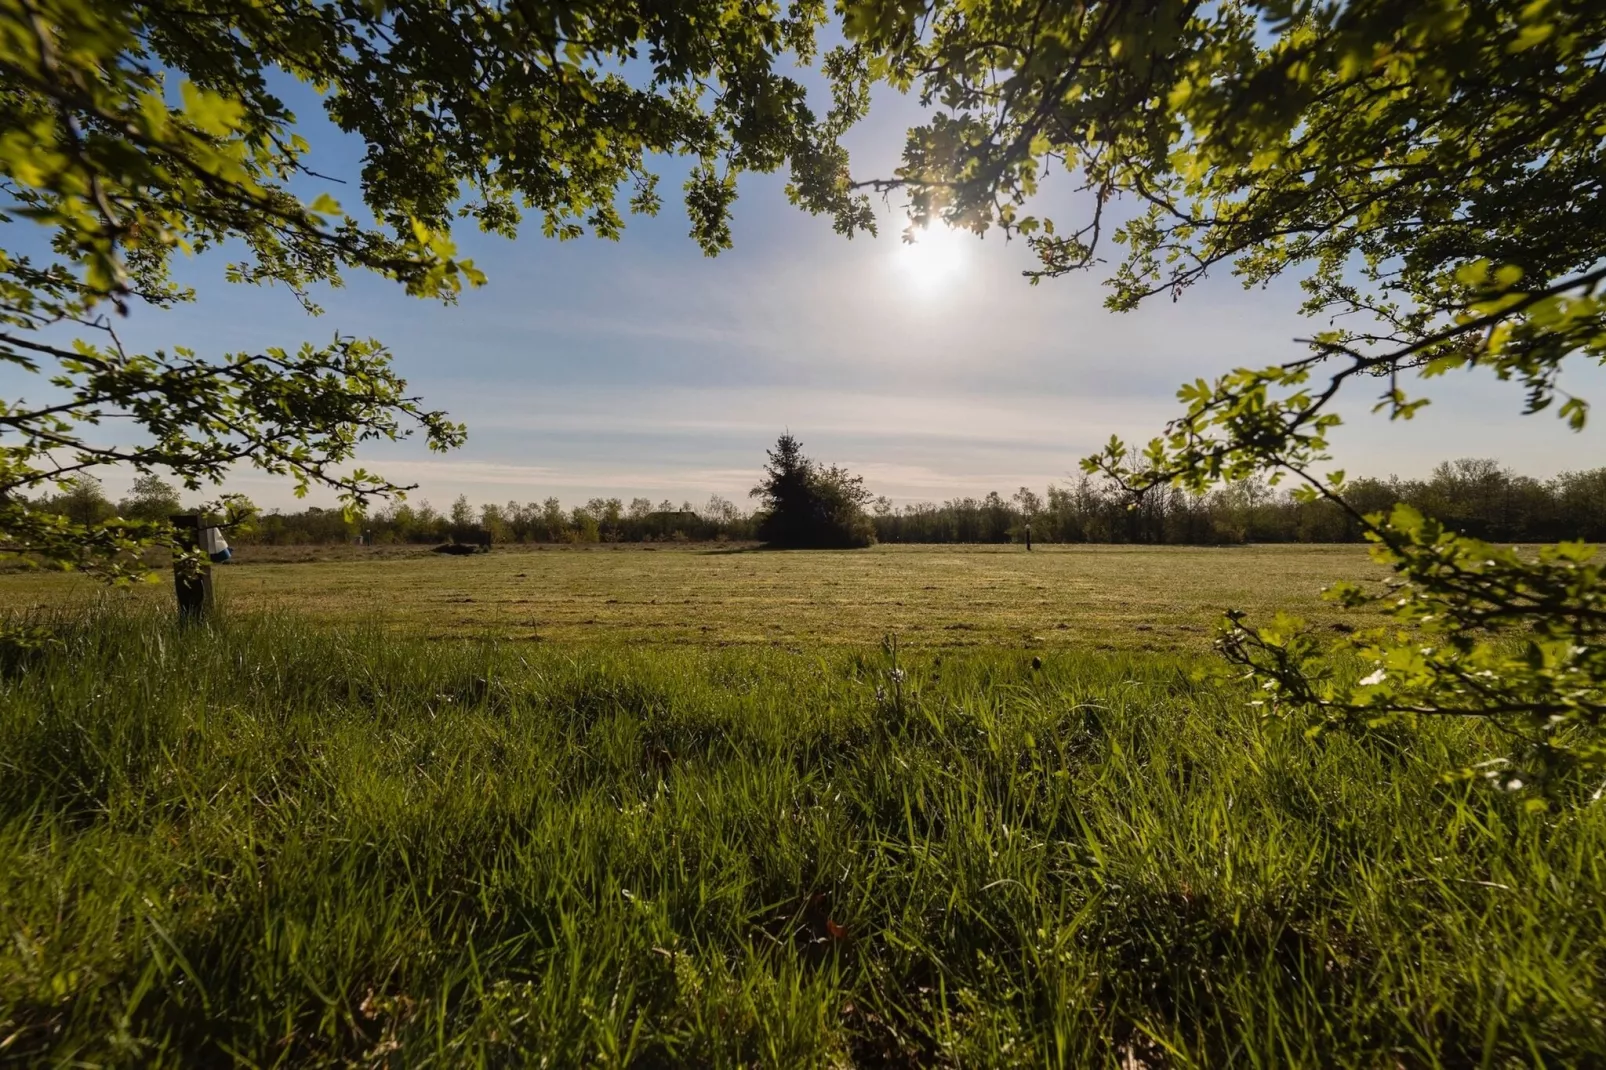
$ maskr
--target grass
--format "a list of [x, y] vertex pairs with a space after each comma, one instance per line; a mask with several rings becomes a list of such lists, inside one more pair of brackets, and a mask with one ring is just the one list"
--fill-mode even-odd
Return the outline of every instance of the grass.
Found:
[[[1377, 575], [1363, 547], [1352, 545], [1218, 548], [1088, 547], [922, 547], [886, 546], [863, 552], [759, 552], [714, 548], [501, 549], [485, 557], [447, 558], [424, 551], [245, 547], [235, 564], [215, 570], [219, 589], [237, 609], [289, 607], [319, 619], [348, 625], [382, 610], [388, 627], [407, 634], [583, 644], [597, 641], [687, 645], [778, 644], [808, 649], [823, 645], [874, 645], [891, 631], [909, 646], [995, 646], [1163, 651], [1207, 649], [1222, 609], [1242, 607], [1261, 620], [1286, 607], [1330, 625], [1347, 619], [1319, 598], [1320, 588], [1338, 579]], [[0, 599], [15, 605], [50, 604], [100, 595], [93, 581], [62, 575], [0, 575]], [[164, 605], [172, 600], [171, 583], [166, 581], [144, 593]]]
[[[1574, 1066], [1606, 1062], [1606, 811], [1586, 803], [1531, 815], [1515, 799], [1438, 776], [1499, 746], [1468, 724], [1432, 725], [1418, 735], [1305, 740], [1295, 727], [1259, 721], [1232, 690], [1194, 682], [1186, 655], [1126, 651], [824, 647], [452, 642], [254, 611], [185, 632], [141, 605], [48, 615], [57, 645], [0, 659], [0, 1059], [43, 1065], [612, 1066]], [[1005, 578], [1072, 559], [971, 554], [951, 565]], [[626, 567], [533, 553], [520, 569]], [[691, 570], [699, 559], [622, 553]], [[789, 557], [732, 557], [788, 569]]]

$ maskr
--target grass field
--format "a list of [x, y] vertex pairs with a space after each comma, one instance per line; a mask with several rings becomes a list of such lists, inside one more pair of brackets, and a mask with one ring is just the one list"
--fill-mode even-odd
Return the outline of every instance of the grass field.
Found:
[[[290, 608], [323, 620], [352, 623], [380, 614], [387, 627], [430, 637], [476, 636], [524, 641], [819, 645], [879, 643], [890, 632], [909, 646], [1042, 646], [1102, 650], [1204, 650], [1222, 609], [1243, 608], [1260, 618], [1290, 607], [1320, 621], [1350, 620], [1318, 599], [1321, 588], [1337, 579], [1377, 575], [1362, 546], [1211, 548], [1089, 547], [878, 547], [871, 551], [775, 552], [709, 547], [646, 549], [638, 547], [503, 549], [488, 555], [454, 558], [414, 549], [243, 548], [235, 564], [215, 570], [219, 591], [235, 609]], [[0, 596], [19, 606], [101, 597], [103, 590], [89, 579], [60, 575], [0, 575]], [[170, 582], [143, 594], [170, 602]]]
[[[161, 591], [92, 606], [74, 588], [0, 576], [51, 642], [0, 649], [0, 1060], [39, 1066], [773, 1066], [1448, 1067], [1606, 1064], [1606, 809], [1573, 784], [1548, 814], [1527, 813], [1521, 799], [1441, 776], [1502, 747], [1475, 724], [1432, 724], [1419, 733], [1305, 738], [1299, 725], [1261, 720], [1236, 688], [1192, 676], [1213, 599], [1269, 608], [1362, 562], [1354, 551], [1006, 552], [891, 550], [861, 555], [590, 551], [248, 565], [221, 571], [229, 604], [208, 628], [177, 628]], [[505, 641], [511, 618], [538, 587], [551, 642]], [[496, 597], [486, 623], [445, 599]], [[309, 614], [261, 610], [309, 591]], [[913, 638], [894, 652], [872, 641], [890, 630]]]

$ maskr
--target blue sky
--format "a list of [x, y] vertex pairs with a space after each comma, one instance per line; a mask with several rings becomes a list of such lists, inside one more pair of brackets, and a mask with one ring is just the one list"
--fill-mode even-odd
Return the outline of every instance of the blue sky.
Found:
[[[443, 457], [412, 443], [373, 449], [362, 460], [439, 506], [463, 492], [475, 501], [644, 496], [701, 502], [716, 492], [744, 503], [767, 447], [784, 428], [799, 436], [810, 454], [864, 473], [869, 488], [899, 501], [931, 500], [1073, 479], [1078, 460], [1114, 434], [1146, 441], [1175, 410], [1179, 382], [1298, 354], [1291, 340], [1314, 329], [1294, 314], [1299, 295], [1293, 281], [1248, 293], [1225, 271], [1172, 303], [1162, 299], [1127, 315], [1105, 312], [1098, 273], [1029, 286], [1019, 273], [1031, 260], [1024, 244], [943, 234], [911, 249], [901, 244], [898, 200], [885, 205], [881, 237], [846, 240], [785, 202], [782, 176], [745, 176], [736, 208], [734, 250], [710, 260], [687, 238], [687, 223], [672, 196], [658, 218], [633, 218], [622, 241], [547, 242], [534, 229], [513, 243], [462, 230], [458, 246], [488, 273], [491, 283], [452, 306], [414, 300], [383, 279], [353, 275], [344, 289], [318, 294], [327, 314], [310, 320], [285, 292], [225, 285], [220, 255], [186, 263], [179, 273], [200, 290], [199, 302], [169, 313], [137, 312], [121, 333], [136, 348], [185, 344], [205, 353], [325, 340], [337, 331], [385, 340], [414, 389], [470, 427], [467, 447]], [[1354, 474], [1421, 475], [1443, 458], [1491, 455], [1533, 476], [1606, 463], [1602, 423], [1576, 436], [1549, 416], [1522, 417], [1520, 390], [1485, 377], [1463, 376], [1435, 383], [1435, 403], [1406, 425], [1366, 415], [1372, 398], [1355, 393], [1336, 439], [1337, 461]], [[851, 137], [856, 174], [886, 174], [916, 110], [903, 99], [883, 95], [871, 120]], [[356, 179], [359, 149], [325, 125], [308, 122], [315, 169]], [[293, 505], [289, 484], [243, 470], [231, 485], [268, 507]], [[1579, 370], [1564, 385], [1599, 399], [1606, 375]], [[0, 397], [40, 391], [0, 373]], [[105, 481], [114, 495], [127, 481], [111, 474]], [[351, 186], [331, 192], [355, 200]]]

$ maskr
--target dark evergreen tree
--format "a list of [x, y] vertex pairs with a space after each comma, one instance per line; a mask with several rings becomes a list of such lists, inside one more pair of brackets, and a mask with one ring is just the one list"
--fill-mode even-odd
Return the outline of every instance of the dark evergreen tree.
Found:
[[870, 497], [860, 478], [837, 466], [821, 467], [804, 455], [799, 441], [789, 433], [783, 433], [769, 452], [763, 478], [750, 494], [762, 499], [757, 531], [758, 537], [772, 546], [794, 548], [838, 548], [867, 546], [875, 540], [872, 524], [863, 507]]

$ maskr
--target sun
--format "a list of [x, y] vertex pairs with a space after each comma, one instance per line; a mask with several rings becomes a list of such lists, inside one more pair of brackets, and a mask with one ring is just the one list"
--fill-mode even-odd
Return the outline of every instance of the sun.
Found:
[[942, 290], [963, 274], [968, 258], [965, 233], [942, 225], [938, 225], [915, 231], [913, 243], [900, 238], [895, 257], [898, 269], [910, 286], [918, 292], [930, 293]]

